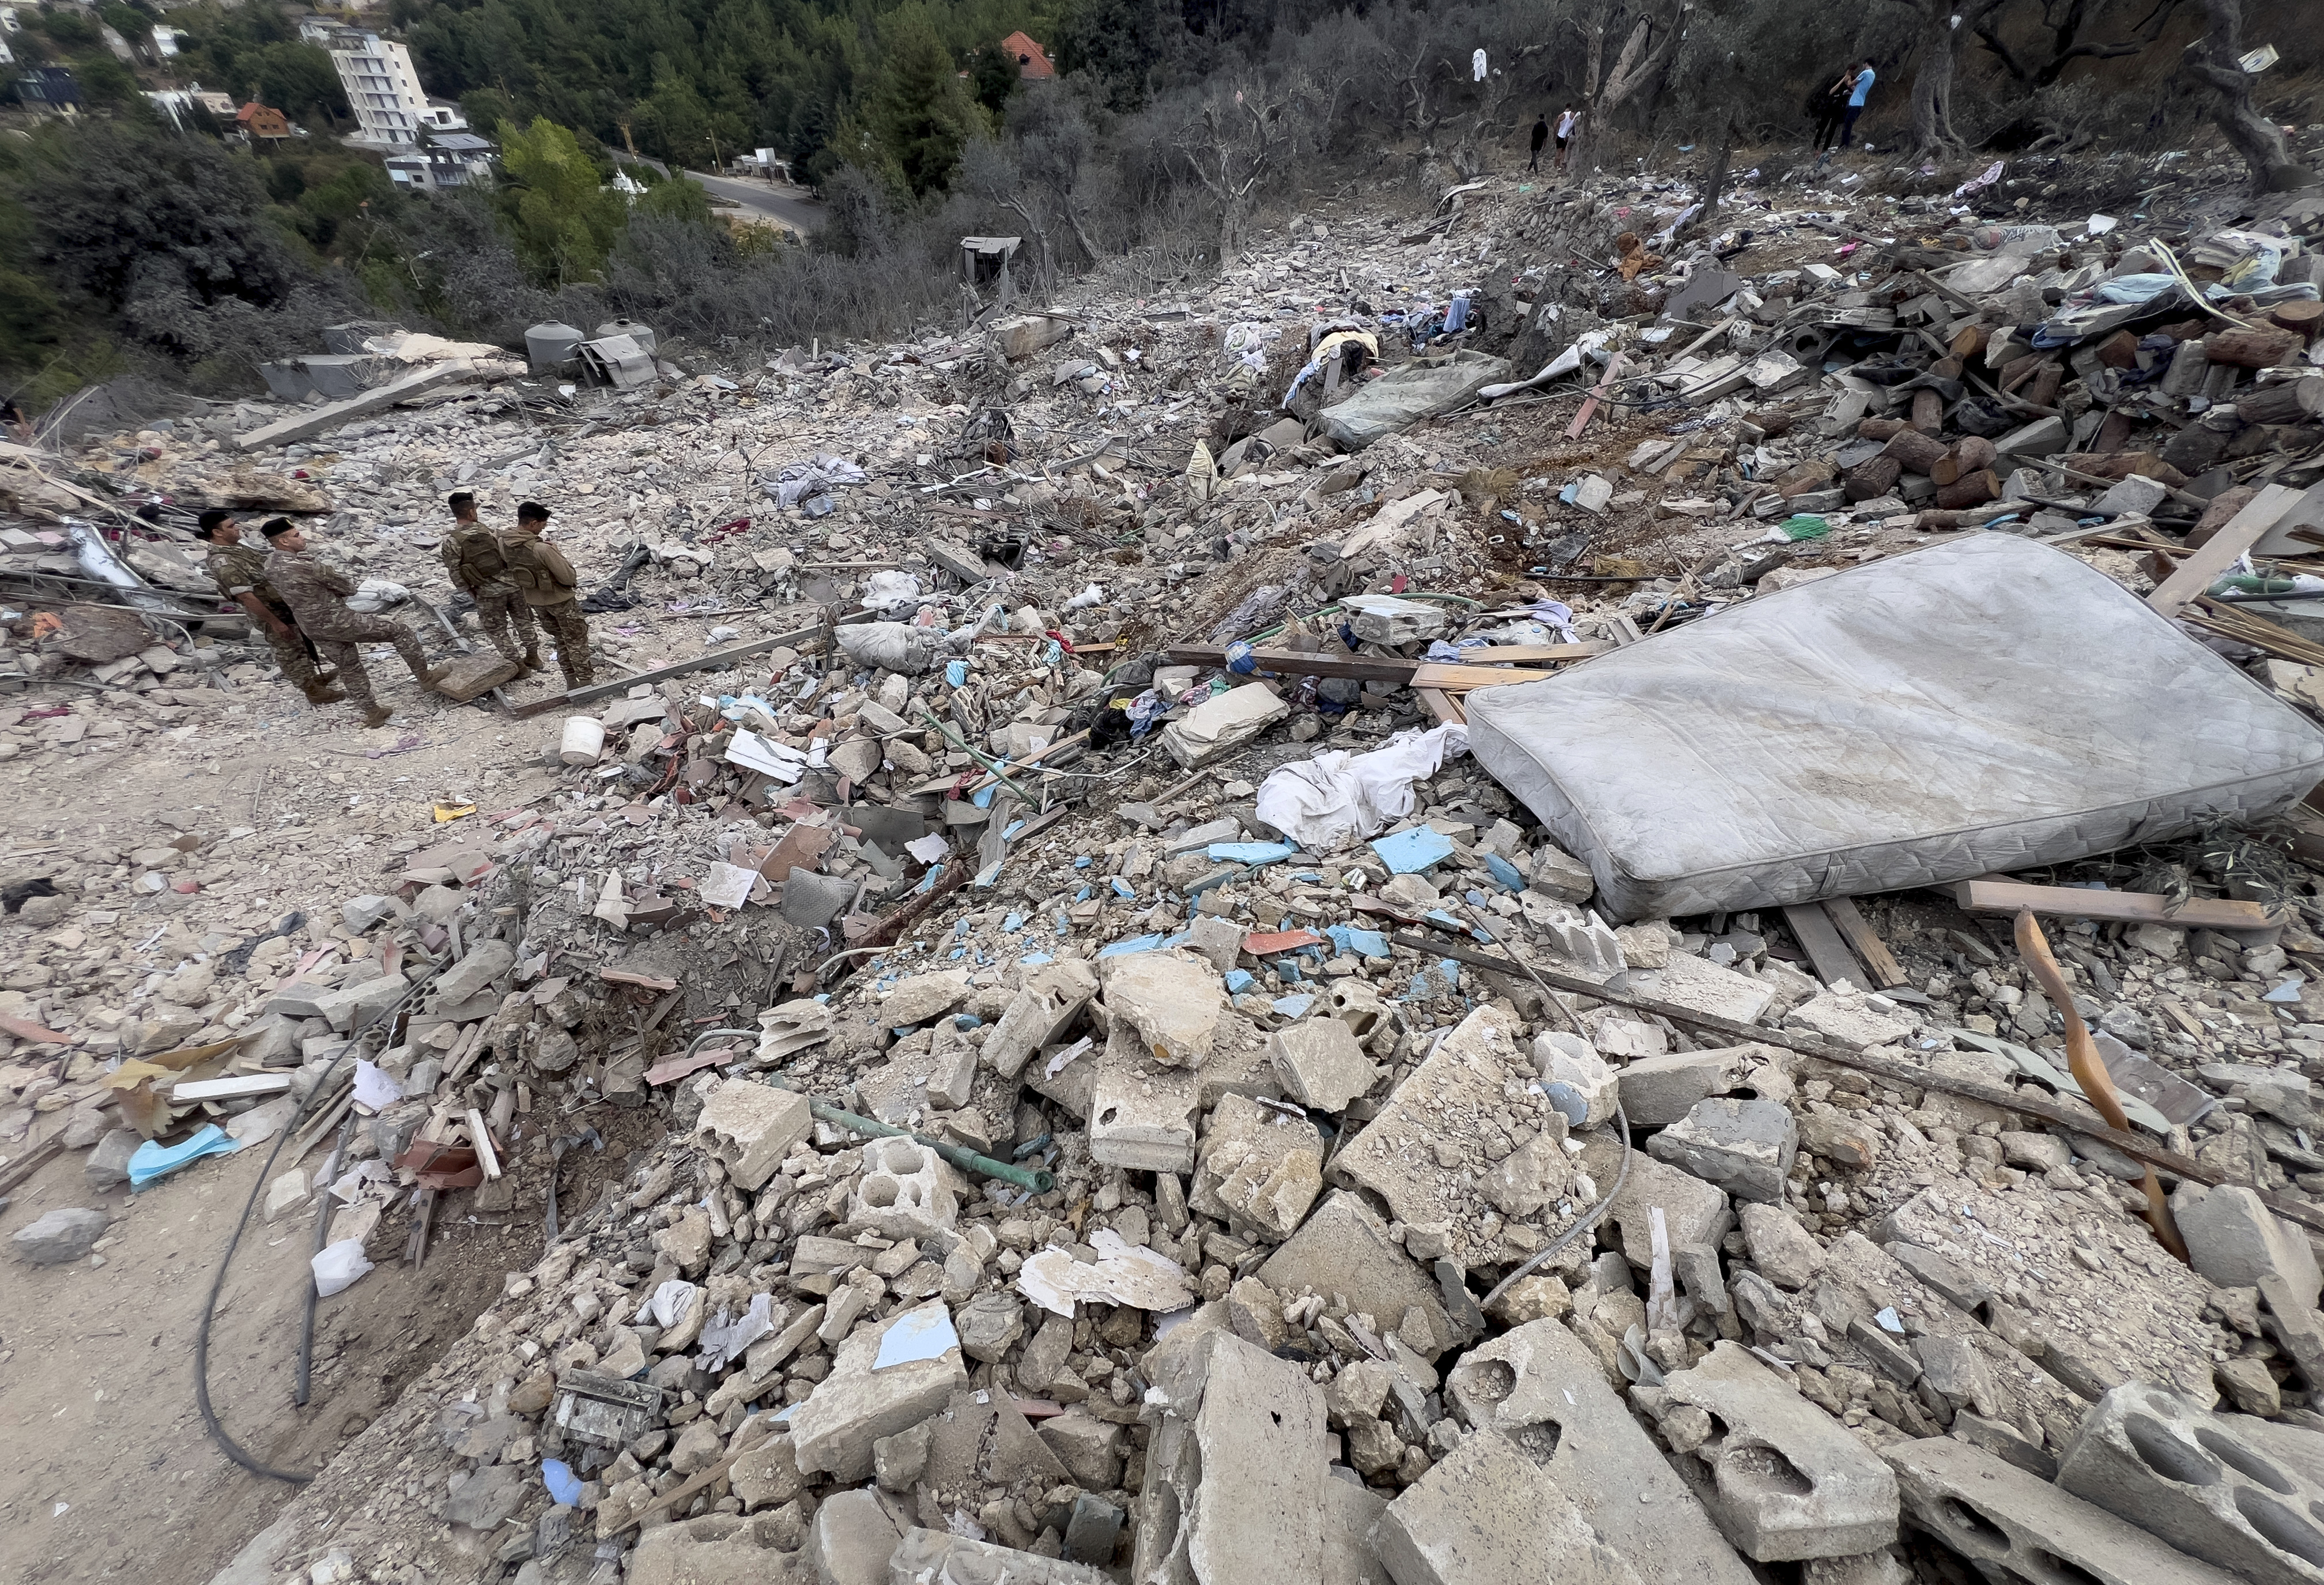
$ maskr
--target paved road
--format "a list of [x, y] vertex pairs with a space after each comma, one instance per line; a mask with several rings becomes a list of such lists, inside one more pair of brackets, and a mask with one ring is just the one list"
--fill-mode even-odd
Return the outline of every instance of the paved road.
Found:
[[825, 217], [826, 207], [801, 195], [801, 189], [767, 184], [761, 180], [724, 178], [689, 170], [684, 173], [702, 185], [714, 198], [733, 200], [742, 210], [804, 234], [819, 228]]

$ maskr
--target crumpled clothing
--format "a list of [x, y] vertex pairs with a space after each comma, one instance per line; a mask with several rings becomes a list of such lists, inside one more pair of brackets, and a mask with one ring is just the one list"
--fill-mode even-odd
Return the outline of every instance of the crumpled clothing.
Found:
[[2001, 177], [2006, 162], [1997, 160], [1977, 176], [1966, 180], [1953, 190], [1952, 197], [1957, 199], [1973, 192], [1990, 187]]
[[923, 596], [918, 579], [908, 572], [888, 570], [874, 573], [868, 581], [862, 600], [862, 606], [890, 621], [904, 620], [918, 610]]
[[796, 507], [802, 499], [837, 484], [862, 484], [869, 479], [864, 470], [850, 460], [819, 452], [811, 462], [789, 464], [770, 476], [762, 474], [761, 482], [780, 508]]
[[1259, 788], [1256, 802], [1257, 817], [1312, 852], [1328, 852], [1349, 841], [1370, 837], [1390, 823], [1409, 815], [1416, 804], [1416, 783], [1435, 773], [1444, 761], [1468, 752], [1467, 728], [1448, 723], [1430, 730], [1402, 733], [1380, 748], [1360, 755], [1342, 751], [1328, 751], [1277, 769]]
[[1359, 327], [1333, 327], [1313, 346], [1308, 362], [1302, 367], [1285, 393], [1280, 405], [1287, 408], [1296, 395], [1309, 380], [1321, 378], [1324, 363], [1331, 358], [1342, 355], [1343, 347], [1352, 342], [1363, 347], [1369, 363], [1378, 359], [1379, 346], [1376, 335]]

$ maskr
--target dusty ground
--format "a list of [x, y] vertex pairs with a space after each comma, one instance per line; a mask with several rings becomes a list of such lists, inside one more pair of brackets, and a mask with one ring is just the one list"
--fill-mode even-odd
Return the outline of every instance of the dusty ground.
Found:
[[[0, 1237], [61, 1205], [97, 1205], [115, 1217], [101, 1260], [42, 1269], [9, 1261], [7, 1313], [0, 1327], [0, 1434], [14, 1451], [0, 1464], [0, 1580], [33, 1583], [134, 1576], [164, 1584], [208, 1579], [296, 1489], [237, 1470], [205, 1433], [194, 1398], [193, 1345], [202, 1302], [271, 1145], [198, 1163], [143, 1193], [90, 1194], [82, 1183], [82, 1151], [53, 1158], [0, 1208]], [[202, 869], [203, 892], [179, 904], [197, 934], [259, 905], [272, 911], [334, 908], [385, 855], [381, 839], [429, 835], [433, 798], [460, 791], [521, 803], [529, 773], [514, 765], [536, 733], [486, 711], [420, 704], [411, 682], [381, 669], [382, 698], [410, 714], [378, 733], [363, 733], [341, 708], [318, 714], [279, 682], [219, 696], [220, 726], [241, 751], [206, 757], [198, 735], [23, 767], [0, 815], [0, 852], [20, 856], [93, 834], [146, 830], [161, 809], [201, 809], [205, 825], [254, 825]], [[291, 1404], [313, 1220], [300, 1212], [271, 1225], [255, 1216], [236, 1256], [212, 1340], [211, 1396], [228, 1431], [263, 1463], [309, 1470], [332, 1455], [459, 1334], [512, 1271], [538, 1258], [538, 1216], [505, 1229], [470, 1223], [458, 1204], [440, 1217], [422, 1269], [387, 1264], [318, 1310], [313, 1396], [303, 1409]], [[374, 1253], [401, 1249], [400, 1208], [373, 1243]], [[422, 745], [373, 760], [364, 751], [417, 736]], [[304, 1161], [312, 1173], [328, 1152], [324, 1144]]]

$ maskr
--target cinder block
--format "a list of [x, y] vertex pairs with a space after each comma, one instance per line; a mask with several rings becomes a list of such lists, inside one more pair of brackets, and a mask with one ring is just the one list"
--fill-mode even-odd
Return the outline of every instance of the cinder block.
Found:
[[1950, 1438], [1932, 1438], [1889, 1446], [1883, 1454], [1897, 1476], [1905, 1512], [1912, 1522], [1990, 1577], [2046, 1581], [2097, 1581], [2098, 1585], [2228, 1585], [2231, 1576], [2174, 1549], [2158, 1538], [1978, 1447]]
[[2061, 1459], [2058, 1484], [2062, 1489], [2146, 1530], [2182, 1552], [2261, 1585], [2309, 1585], [2324, 1580], [2324, 1492], [2239, 1433], [2241, 1416], [2212, 1414], [2160, 1386], [2135, 1381], [2109, 1390], [2095, 1404]]
[[882, 1138], [866, 1143], [862, 1171], [851, 1195], [849, 1220], [891, 1239], [923, 1239], [956, 1228], [963, 1180], [934, 1150], [909, 1138]]
[[810, 1101], [802, 1094], [742, 1080], [730, 1080], [721, 1083], [706, 1102], [696, 1125], [696, 1136], [710, 1135], [714, 1147], [737, 1187], [751, 1193], [763, 1187], [794, 1144], [806, 1138], [814, 1127]]
[[1703, 1507], [1610, 1387], [1596, 1353], [1559, 1321], [1536, 1320], [1471, 1350], [1445, 1378], [1445, 1397], [1464, 1422], [1477, 1430], [1511, 1438], [1533, 1455], [1545, 1477], [1584, 1514], [1606, 1543], [1656, 1585], [1751, 1585], [1753, 1575], [1720, 1534]]
[[1555, 1581], [1560, 1585], [1639, 1585], [1641, 1574], [1585, 1522], [1575, 1505], [1519, 1445], [1492, 1432], [1470, 1434], [1452, 1453], [1390, 1503], [1373, 1530], [1373, 1547], [1397, 1585], [1482, 1585], [1486, 1582]]
[[1664, 1386], [1673, 1400], [1701, 1408], [1723, 1428], [1680, 1460], [1681, 1470], [1731, 1542], [1749, 1558], [1764, 1562], [1847, 1556], [1874, 1551], [1895, 1540], [1898, 1509], [1897, 1479], [1870, 1449], [1738, 1344], [1721, 1341], [1696, 1367], [1669, 1376]]

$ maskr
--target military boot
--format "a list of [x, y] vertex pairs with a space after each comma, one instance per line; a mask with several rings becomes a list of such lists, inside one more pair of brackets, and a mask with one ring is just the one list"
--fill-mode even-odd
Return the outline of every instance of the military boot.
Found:
[[345, 700], [347, 696], [344, 691], [327, 681], [318, 679], [306, 686], [303, 690], [305, 696], [309, 703], [318, 706]]

